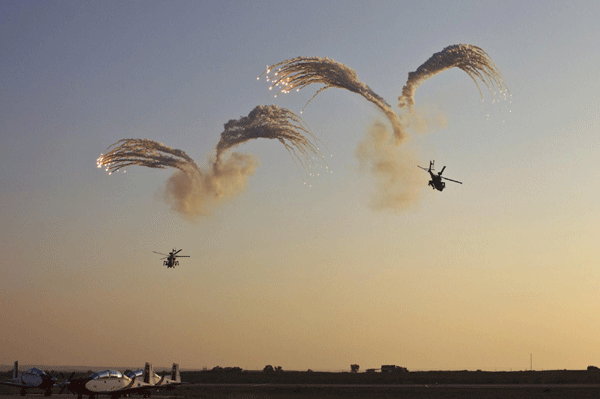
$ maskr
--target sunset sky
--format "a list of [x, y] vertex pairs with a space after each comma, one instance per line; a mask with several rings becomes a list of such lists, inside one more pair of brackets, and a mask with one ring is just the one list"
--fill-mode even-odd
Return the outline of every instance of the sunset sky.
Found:
[[[2, 246], [0, 288], [0, 364], [140, 366], [147, 361], [161, 367], [177, 361], [183, 369], [220, 366], [260, 369], [269, 364], [289, 370], [349, 370], [353, 362], [365, 369], [393, 363], [414, 370], [520, 370], [529, 368], [532, 353], [534, 369], [581, 369], [600, 364], [600, 4], [596, 1], [545, 2], [499, 1], [154, 1], [50, 2], [5, 0], [0, 2], [0, 236]], [[331, 58], [355, 70], [359, 79], [386, 100], [401, 117], [405, 112], [396, 106], [407, 76], [436, 52], [459, 42], [483, 47], [496, 64], [513, 96], [498, 102], [483, 84], [481, 97], [474, 82], [460, 69], [453, 68], [427, 80], [415, 93], [416, 109], [427, 128], [408, 127], [409, 139], [397, 149], [409, 172], [422, 182], [416, 198], [401, 209], [377, 208], [377, 182], [356, 156], [357, 149], [374, 123], [390, 124], [380, 110], [357, 94], [334, 87], [323, 91], [300, 114], [319, 141], [331, 172], [307, 178], [278, 141], [258, 139], [235, 149], [256, 156], [261, 162], [244, 191], [193, 222], [171, 209], [162, 196], [172, 171], [136, 167], [108, 176], [95, 162], [108, 146], [123, 138], [148, 138], [182, 150], [206, 168], [226, 122], [247, 115], [255, 106], [275, 104], [299, 113], [321, 84], [275, 98], [264, 79], [256, 80], [267, 66], [298, 56]], [[439, 192], [427, 187], [428, 175], [416, 167], [435, 159], [444, 176], [461, 181]], [[154, 251], [167, 252], [176, 247], [188, 256], [176, 269], [166, 269]]]

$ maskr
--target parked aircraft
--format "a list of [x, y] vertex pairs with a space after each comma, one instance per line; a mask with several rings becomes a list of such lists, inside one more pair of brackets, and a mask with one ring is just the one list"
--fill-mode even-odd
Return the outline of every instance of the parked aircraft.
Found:
[[51, 396], [53, 387], [55, 386], [56, 378], [50, 376], [43, 371], [35, 367], [29, 369], [23, 373], [18, 372], [18, 361], [14, 361], [13, 378], [9, 381], [0, 381], [0, 384], [5, 385], [19, 387], [21, 388], [20, 396], [25, 396], [27, 389], [31, 389], [35, 388], [44, 390], [44, 396]]
[[153, 371], [152, 367], [153, 366], [146, 362], [146, 367], [150, 367], [149, 371], [145, 373], [145, 369], [140, 369], [127, 373], [128, 378], [142, 378], [145, 383], [151, 384], [153, 388], [161, 389], [162, 388], [167, 388], [171, 389], [178, 385], [182, 384], [180, 376], [179, 365], [174, 363], [171, 372], [170, 376], [160, 376]]
[[154, 373], [151, 363], [146, 363], [145, 368], [130, 372], [125, 375], [116, 370], [105, 370], [94, 373], [88, 377], [63, 382], [61, 393], [65, 388], [73, 393], [77, 394], [78, 399], [82, 399], [83, 395], [88, 395], [90, 399], [96, 399], [98, 395], [104, 394], [109, 395], [114, 399], [124, 396], [128, 396], [133, 393], [142, 394], [145, 398], [150, 397], [150, 390], [171, 387], [181, 383], [179, 368], [178, 364], [173, 364], [171, 378], [161, 377]]

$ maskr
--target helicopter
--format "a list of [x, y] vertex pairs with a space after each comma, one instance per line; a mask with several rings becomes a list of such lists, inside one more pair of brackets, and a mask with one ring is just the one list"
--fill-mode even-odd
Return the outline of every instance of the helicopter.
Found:
[[445, 188], [445, 183], [441, 180], [443, 179], [457, 183], [462, 184], [461, 182], [444, 177], [441, 176], [446, 167], [445, 165], [437, 175], [433, 173], [434, 169], [434, 161], [430, 161], [429, 169], [427, 169], [418, 165], [416, 166], [430, 173], [431, 179], [428, 184], [430, 186], [434, 189], [441, 191]]
[[166, 258], [161, 258], [161, 260], [165, 259], [162, 266], [166, 266], [168, 268], [174, 268], [174, 267], [179, 265], [179, 261], [176, 260], [176, 258], [183, 257], [189, 257], [191, 256], [177, 255], [183, 249], [177, 250], [174, 248], [169, 254], [165, 254], [154, 251], [151, 252], [153, 252], [160, 255], [166, 256]]

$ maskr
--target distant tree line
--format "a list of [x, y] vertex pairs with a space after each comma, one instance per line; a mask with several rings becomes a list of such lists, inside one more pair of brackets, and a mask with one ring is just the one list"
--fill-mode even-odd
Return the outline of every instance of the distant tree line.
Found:
[[239, 367], [225, 367], [215, 366], [214, 368], [210, 370], [211, 372], [218, 373], [241, 373], [243, 369]]
[[263, 372], [269, 373], [274, 372], [283, 372], [283, 370], [281, 366], [278, 366], [274, 367], [271, 365], [267, 365], [263, 368]]

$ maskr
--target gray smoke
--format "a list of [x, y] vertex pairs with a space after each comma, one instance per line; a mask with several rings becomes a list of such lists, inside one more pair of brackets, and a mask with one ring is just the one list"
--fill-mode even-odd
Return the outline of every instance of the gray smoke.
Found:
[[375, 105], [386, 115], [392, 126], [398, 144], [406, 137], [397, 115], [386, 101], [358, 79], [356, 72], [345, 65], [328, 58], [310, 57], [297, 57], [276, 64], [266, 69], [261, 76], [266, 75], [266, 80], [272, 82], [270, 89], [277, 88], [279, 93], [289, 93], [292, 89], [298, 91], [311, 84], [325, 84], [309, 100], [307, 104], [321, 92], [331, 87], [341, 88], [359, 94]]
[[[129, 166], [141, 166], [160, 169], [173, 168], [177, 170], [167, 181], [164, 198], [171, 207], [185, 217], [194, 220], [199, 216], [207, 215], [224, 200], [235, 196], [245, 189], [249, 176], [254, 174], [258, 165], [258, 159], [251, 155], [234, 152], [228, 153], [232, 148], [253, 139], [266, 138], [279, 140], [292, 157], [296, 164], [306, 167], [312, 163], [311, 155], [322, 158], [315, 144], [316, 139], [301, 119], [291, 111], [273, 105], [255, 107], [248, 116], [227, 122], [216, 148], [216, 155], [212, 161], [212, 167], [204, 172], [185, 152], [148, 139], [123, 139], [108, 147], [106, 154], [102, 154], [97, 160], [98, 168], [103, 167], [111, 174]], [[308, 139], [303, 133], [308, 135], [312, 140]]]
[[194, 219], [199, 216], [210, 214], [211, 210], [224, 200], [234, 196], [244, 190], [249, 176], [254, 174], [258, 162], [252, 155], [234, 154], [218, 166], [203, 172], [192, 159], [182, 150], [174, 149], [163, 144], [149, 139], [123, 139], [108, 147], [107, 153], [100, 156], [97, 160], [98, 168], [103, 167], [111, 174], [129, 166], [141, 166], [160, 169], [171, 168], [177, 169], [176, 173], [171, 176], [167, 182], [164, 197], [172, 208], [187, 218]]
[[510, 93], [503, 80], [499, 70], [486, 52], [479, 47], [467, 44], [450, 45], [439, 52], [434, 54], [414, 72], [409, 72], [407, 81], [402, 90], [402, 94], [398, 99], [400, 108], [408, 107], [409, 109], [415, 104], [414, 95], [415, 91], [423, 82], [441, 72], [456, 67], [466, 72], [475, 83], [479, 91], [480, 95], [483, 100], [483, 94], [480, 87], [479, 82], [481, 82], [495, 95], [494, 87], [499, 91], [500, 95], [505, 96]]
[[394, 212], [399, 212], [407, 209], [418, 203], [424, 180], [417, 167], [417, 158], [408, 145], [398, 146], [393, 139], [390, 131], [381, 123], [375, 122], [369, 130], [365, 138], [359, 145], [355, 153], [363, 170], [368, 170], [375, 179], [376, 189], [371, 201], [371, 207], [376, 210], [388, 210]]
[[261, 138], [278, 140], [286, 149], [294, 161], [306, 168], [311, 162], [311, 156], [316, 156], [322, 159], [319, 149], [316, 145], [317, 139], [308, 128], [300, 117], [291, 111], [274, 105], [264, 106], [258, 105], [246, 116], [236, 120], [232, 119], [226, 123], [220, 139], [216, 146], [216, 152], [217, 156], [215, 165], [219, 164], [223, 154], [232, 148], [251, 140]]

